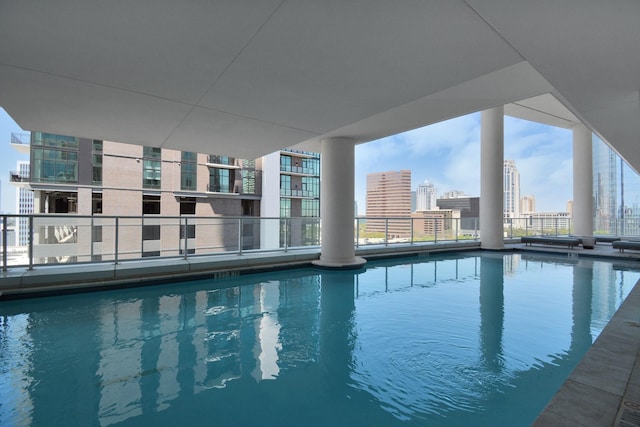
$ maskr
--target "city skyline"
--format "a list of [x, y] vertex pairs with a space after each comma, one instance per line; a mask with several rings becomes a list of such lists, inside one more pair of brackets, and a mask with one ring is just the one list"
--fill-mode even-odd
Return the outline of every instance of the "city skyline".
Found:
[[[357, 146], [355, 158], [355, 192], [360, 215], [364, 215], [366, 180], [366, 174], [384, 171], [407, 169], [412, 171], [412, 191], [427, 179], [438, 189], [438, 197], [449, 191], [458, 190], [473, 196], [480, 196], [480, 113], [474, 113]], [[504, 121], [504, 158], [516, 161], [521, 179], [521, 194], [531, 194], [536, 196], [536, 207], [538, 211], [566, 211], [566, 202], [573, 199], [572, 131], [505, 116]]]

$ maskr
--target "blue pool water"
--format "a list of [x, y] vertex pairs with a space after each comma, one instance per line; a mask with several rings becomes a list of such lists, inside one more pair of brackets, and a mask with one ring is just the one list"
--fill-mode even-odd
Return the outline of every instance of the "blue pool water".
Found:
[[640, 277], [630, 265], [515, 254], [471, 253], [455, 255], [369, 262], [365, 272], [329, 272], [305, 269], [107, 292], [0, 303], [0, 426], [112, 425], [133, 426], [219, 425], [232, 426], [318, 426], [529, 425], [563, 382]]

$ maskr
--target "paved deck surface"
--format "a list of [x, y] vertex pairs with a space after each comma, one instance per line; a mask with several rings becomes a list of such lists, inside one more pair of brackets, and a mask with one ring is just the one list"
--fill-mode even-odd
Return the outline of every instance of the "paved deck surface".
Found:
[[[610, 426], [623, 427], [640, 426], [640, 284], [636, 284], [627, 298], [565, 383], [535, 421], [533, 426]], [[35, 268], [29, 271], [23, 268], [13, 268], [6, 272], [0, 272], [0, 297], [3, 292], [30, 293], [45, 291], [55, 288], [63, 291], [79, 287], [82, 281], [101, 287], [177, 277], [206, 274], [223, 276], [235, 272], [253, 272], [261, 269], [284, 268], [309, 264], [320, 255], [318, 248], [311, 250], [235, 255], [182, 259], [129, 262], [115, 265], [109, 263]], [[548, 245], [535, 245], [527, 246], [519, 243], [507, 244], [505, 249], [564, 255], [572, 257], [586, 257], [635, 260], [640, 268], [640, 251], [627, 251], [621, 253], [609, 244], [597, 244], [594, 249], [570, 248]], [[470, 249], [478, 249], [478, 242], [460, 242], [425, 245], [374, 247], [363, 247], [357, 250], [357, 255], [367, 257], [390, 256], [406, 254], [417, 251], [446, 251]]]
[[[536, 427], [559, 426], [610, 426], [623, 427], [640, 426], [640, 284], [636, 284], [626, 299], [583, 358], [560, 389], [532, 425]], [[627, 251], [621, 253], [609, 244], [598, 243], [592, 250], [579, 248], [571, 249], [542, 245], [523, 246], [519, 244], [507, 246], [529, 252], [539, 252], [565, 254], [574, 254], [579, 257], [637, 260], [640, 266], [640, 251]]]

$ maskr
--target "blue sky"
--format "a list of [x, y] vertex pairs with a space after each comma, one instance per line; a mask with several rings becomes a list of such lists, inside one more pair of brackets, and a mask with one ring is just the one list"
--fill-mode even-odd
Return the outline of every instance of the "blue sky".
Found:
[[[478, 197], [480, 189], [479, 178], [480, 114], [476, 113], [356, 146], [355, 191], [360, 215], [365, 215], [366, 199], [366, 174], [392, 170], [408, 169], [412, 171], [412, 190], [426, 179], [435, 184], [439, 195], [454, 188]], [[505, 121], [505, 159], [514, 159], [521, 176], [521, 195], [532, 194], [536, 196], [536, 207], [538, 211], [564, 211], [568, 200], [572, 199], [572, 138], [570, 130], [552, 127], [513, 118], [506, 116]], [[11, 132], [24, 132], [4, 110], [0, 108], [0, 134], [3, 145], [0, 161], [0, 178], [2, 182], [0, 211], [15, 212], [15, 187], [9, 184], [9, 170], [15, 170], [17, 160], [28, 160], [28, 156], [22, 155], [9, 146]]]
[[29, 156], [20, 154], [19, 152], [10, 146], [11, 133], [20, 133], [24, 132], [4, 110], [0, 107], [0, 144], [2, 144], [0, 159], [0, 174], [1, 188], [0, 211], [15, 213], [16, 193], [16, 186], [9, 184], [9, 171], [16, 170], [17, 160], [29, 160]]
[[[355, 153], [355, 190], [359, 213], [364, 216], [366, 204], [366, 174], [374, 172], [407, 169], [412, 170], [412, 190], [427, 179], [437, 187], [438, 195], [451, 190], [461, 190], [473, 196], [480, 196], [480, 112], [461, 117], [357, 146]], [[505, 159], [514, 159], [520, 173], [521, 195], [531, 194], [536, 196], [536, 211], [566, 211], [566, 202], [572, 199], [572, 134], [570, 130], [548, 126], [505, 116], [504, 125], [505, 142], [504, 151]]]

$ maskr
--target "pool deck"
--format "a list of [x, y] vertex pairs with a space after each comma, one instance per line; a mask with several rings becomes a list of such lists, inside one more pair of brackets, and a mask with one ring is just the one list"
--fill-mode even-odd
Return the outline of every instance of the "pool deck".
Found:
[[[636, 284], [626, 299], [564, 384], [534, 422], [533, 426], [614, 426], [619, 427], [640, 426], [640, 284]], [[114, 288], [149, 284], [178, 279], [206, 277], [215, 279], [248, 273], [310, 266], [312, 261], [319, 259], [319, 248], [272, 252], [247, 252], [238, 254], [122, 262], [117, 264], [105, 263], [45, 266], [30, 270], [23, 267], [10, 268], [5, 272], [0, 272], [0, 298], [11, 298]], [[514, 242], [505, 244], [505, 249], [531, 253], [555, 254], [569, 257], [637, 261], [640, 269], [640, 251], [620, 252], [609, 244], [597, 244], [594, 249], [570, 248], [548, 245], [526, 245]], [[356, 249], [356, 255], [371, 258], [480, 249], [479, 242], [472, 241], [429, 244], [364, 246]]]
[[[559, 426], [610, 426], [623, 427], [640, 426], [640, 284], [636, 284], [626, 299], [583, 358], [560, 389], [533, 423], [534, 427]], [[513, 249], [532, 252], [575, 254], [579, 257], [588, 257], [635, 260], [640, 263], [640, 251], [627, 251], [621, 253], [609, 244], [598, 244], [591, 250], [579, 248], [571, 249], [539, 245], [525, 247], [518, 245], [506, 245]]]

